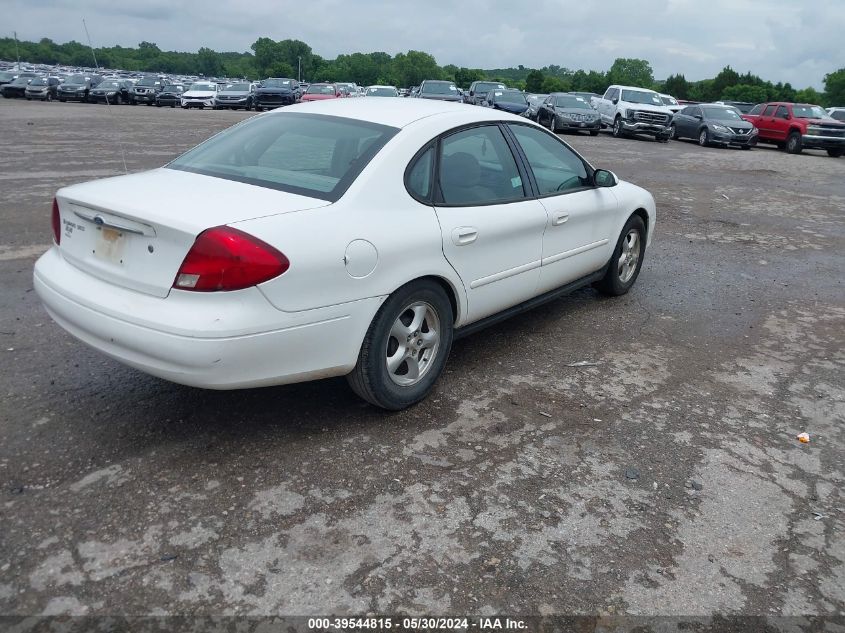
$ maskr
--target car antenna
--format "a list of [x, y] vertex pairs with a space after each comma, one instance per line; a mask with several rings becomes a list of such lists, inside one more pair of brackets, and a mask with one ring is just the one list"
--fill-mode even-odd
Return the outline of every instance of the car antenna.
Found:
[[[124, 147], [118, 125], [116, 124], [114, 115], [111, 111], [111, 105], [108, 96], [105, 94], [105, 101], [110, 118], [112, 121], [120, 150], [125, 174], [129, 174], [127, 166]], [[82, 20], [84, 28], [96, 69], [99, 74], [100, 68], [96, 58], [96, 54], [90, 36], [85, 19], [83, 18]]]

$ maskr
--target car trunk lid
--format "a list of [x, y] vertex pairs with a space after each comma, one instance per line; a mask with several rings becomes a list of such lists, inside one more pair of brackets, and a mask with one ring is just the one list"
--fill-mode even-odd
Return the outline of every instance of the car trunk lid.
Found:
[[61, 232], [60, 250], [67, 261], [94, 276], [119, 286], [161, 297], [168, 295], [180, 265], [199, 234], [206, 229], [260, 217], [310, 209], [329, 205], [327, 201], [218, 178], [164, 168], [148, 172], [96, 181], [64, 188], [57, 193]]

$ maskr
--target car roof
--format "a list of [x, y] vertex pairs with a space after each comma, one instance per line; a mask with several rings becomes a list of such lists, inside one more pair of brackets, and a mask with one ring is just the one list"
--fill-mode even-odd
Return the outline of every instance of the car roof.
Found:
[[465, 104], [435, 100], [411, 99], [333, 99], [298, 104], [275, 110], [263, 116], [277, 116], [289, 112], [303, 112], [356, 119], [398, 128], [402, 128], [420, 119], [431, 117], [441, 117], [450, 124], [458, 125], [480, 121], [512, 120], [526, 123], [525, 117], [512, 115], [488, 108], [481, 108]]

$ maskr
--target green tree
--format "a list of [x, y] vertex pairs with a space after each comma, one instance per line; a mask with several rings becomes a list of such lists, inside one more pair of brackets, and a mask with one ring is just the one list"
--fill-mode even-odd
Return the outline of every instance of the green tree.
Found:
[[726, 89], [739, 83], [740, 79], [739, 74], [728, 65], [713, 78], [709, 95], [709, 100], [716, 100], [720, 99]]
[[472, 69], [461, 67], [454, 72], [454, 80], [459, 87], [466, 89], [475, 81], [483, 80], [485, 76], [482, 70], [476, 69]]
[[197, 54], [197, 66], [201, 75], [208, 77], [216, 77], [223, 74], [223, 65], [219, 54], [207, 47], [201, 47]]
[[628, 58], [616, 58], [608, 73], [609, 83], [645, 87], [651, 87], [654, 82], [653, 73], [652, 69], [648, 61], [640, 59]]
[[393, 79], [392, 84], [401, 87], [407, 87], [417, 85], [425, 79], [438, 79], [441, 75], [441, 71], [436, 62], [435, 58], [429, 54], [418, 51], [410, 50], [406, 53], [399, 53], [394, 57], [390, 74]]
[[845, 106], [845, 68], [841, 68], [824, 76], [824, 81], [825, 85], [826, 101], [828, 105], [837, 106]]
[[664, 92], [673, 96], [677, 99], [688, 99], [689, 85], [683, 74], [677, 74], [675, 75], [670, 75], [666, 80], [663, 86], [663, 90]]
[[720, 98], [723, 100], [740, 101], [754, 103], [760, 103], [768, 100], [766, 88], [762, 86], [743, 84], [736, 84], [725, 89]]
[[796, 92], [794, 101], [797, 103], [804, 103], [818, 105], [823, 102], [823, 96], [817, 91], [811, 87], [809, 87]]
[[557, 77], [546, 77], [542, 83], [542, 89], [537, 92], [545, 93], [562, 92], [567, 91], [567, 86], [563, 80]]
[[544, 82], [545, 78], [542, 72], [538, 70], [531, 70], [526, 77], [525, 82], [527, 92], [534, 93], [541, 93], [543, 90]]

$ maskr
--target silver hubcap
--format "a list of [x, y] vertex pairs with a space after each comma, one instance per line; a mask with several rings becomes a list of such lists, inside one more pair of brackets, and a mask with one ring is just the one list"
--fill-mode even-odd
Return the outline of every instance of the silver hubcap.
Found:
[[707, 141], [707, 135], [706, 131], [702, 131], [700, 135], [700, 139], [699, 140], [701, 145], [705, 145]]
[[670, 127], [670, 138], [675, 139], [676, 137], [676, 128], [674, 125]]
[[438, 353], [440, 341], [440, 325], [438, 316], [432, 306], [425, 302], [416, 302], [403, 309], [391, 328], [385, 349], [386, 366], [391, 380], [399, 386], [411, 386], [419, 382], [430, 369]]
[[619, 278], [622, 283], [627, 283], [633, 276], [637, 268], [641, 249], [640, 236], [637, 230], [631, 229], [625, 237], [622, 244], [622, 250], [618, 262], [618, 272]]

